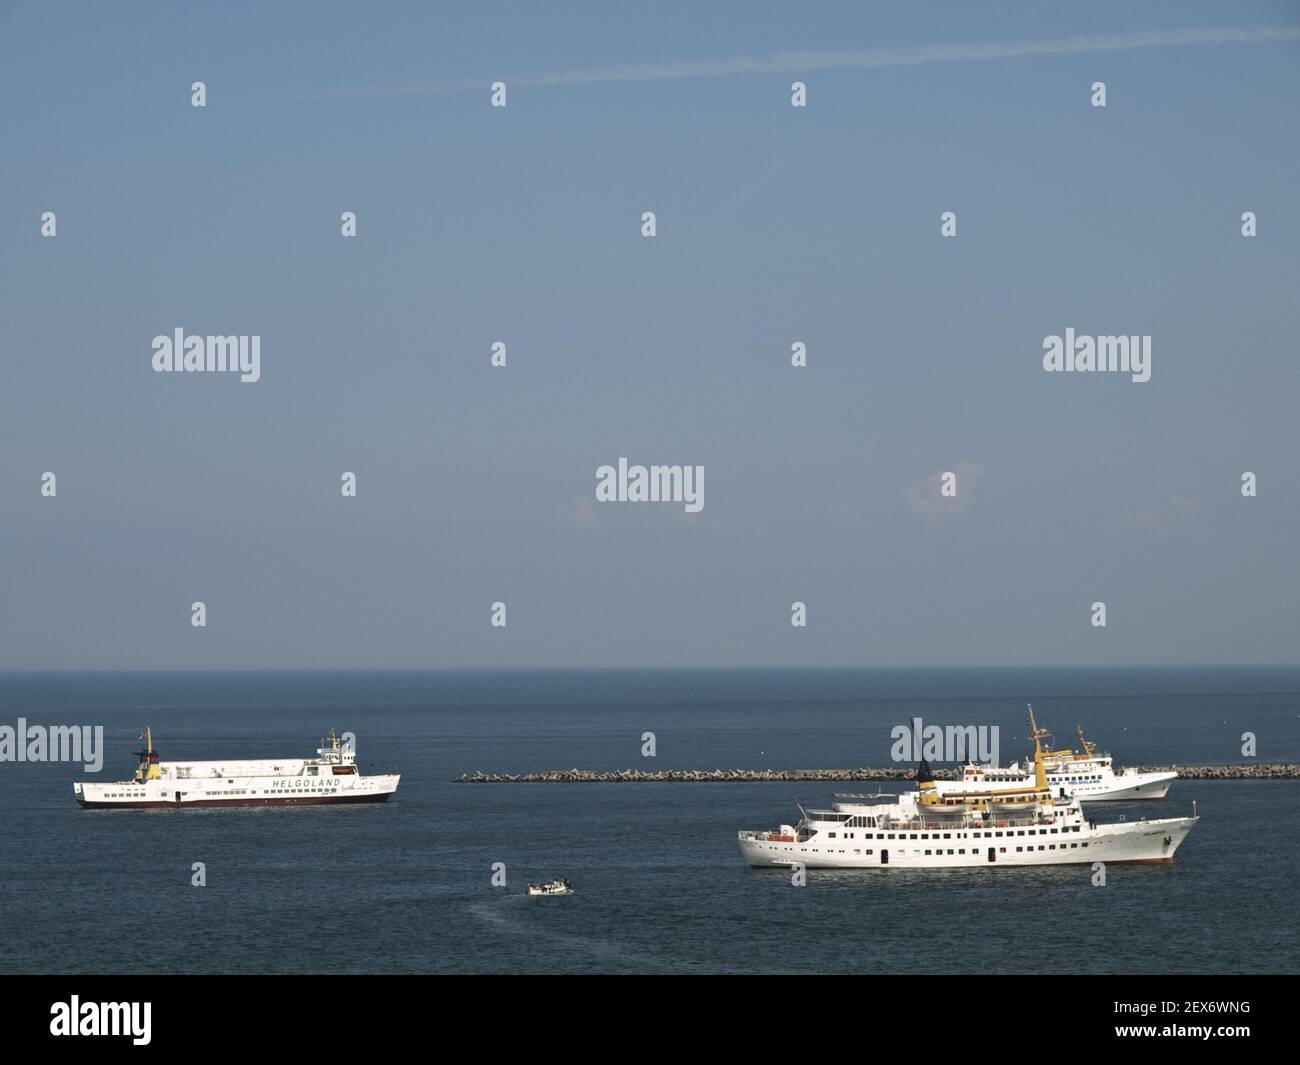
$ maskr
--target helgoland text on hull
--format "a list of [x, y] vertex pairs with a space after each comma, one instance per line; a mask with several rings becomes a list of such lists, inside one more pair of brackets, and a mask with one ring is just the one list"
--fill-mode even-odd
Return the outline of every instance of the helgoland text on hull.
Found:
[[[1055, 794], [1064, 794], [1090, 802], [1125, 802], [1163, 799], [1177, 776], [1176, 771], [1140, 771], [1131, 767], [1116, 771], [1110, 754], [1097, 754], [1095, 745], [1086, 740], [1081, 727], [1077, 730], [1083, 752], [1065, 748], [1043, 747], [1042, 754], [1048, 785]], [[995, 791], [1017, 786], [1032, 787], [1034, 768], [1032, 761], [1028, 759], [1003, 768], [986, 765], [965, 765], [961, 778], [954, 781], [936, 781], [936, 787], [940, 794], [980, 791]], [[1037, 742], [1051, 738], [1051, 733], [1037, 726], [1031, 706], [1028, 711], [1031, 739]]]
[[1052, 796], [1044, 770], [1043, 753], [1036, 740], [1033, 785], [940, 795], [927, 762], [921, 761], [917, 776], [919, 789], [894, 796], [837, 796], [830, 810], [803, 811], [797, 826], [782, 825], [776, 832], [740, 831], [738, 842], [743, 859], [751, 866], [823, 868], [954, 868], [1112, 863], [1168, 863], [1197, 820], [1197, 816], [1099, 824], [1084, 817], [1078, 797]]
[[357, 767], [354, 746], [342, 743], [332, 729], [313, 759], [286, 759], [162, 762], [152, 744], [151, 730], [146, 729], [146, 748], [139, 753], [139, 765], [132, 780], [109, 783], [75, 782], [73, 786], [78, 803], [87, 808], [146, 809], [231, 806], [308, 805], [386, 801], [396, 790], [401, 776], [397, 774], [362, 776]]

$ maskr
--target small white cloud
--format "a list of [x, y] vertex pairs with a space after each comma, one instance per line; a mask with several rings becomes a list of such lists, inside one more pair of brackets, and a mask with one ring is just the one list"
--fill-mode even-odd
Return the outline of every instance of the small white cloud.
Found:
[[[963, 460], [943, 470], [938, 470], [927, 477], [909, 484], [904, 491], [904, 506], [910, 513], [929, 521], [941, 521], [964, 517], [973, 507], [976, 491], [983, 477], [983, 468], [979, 463]], [[955, 494], [951, 496], [941, 495], [941, 479], [947, 471], [956, 475]]]

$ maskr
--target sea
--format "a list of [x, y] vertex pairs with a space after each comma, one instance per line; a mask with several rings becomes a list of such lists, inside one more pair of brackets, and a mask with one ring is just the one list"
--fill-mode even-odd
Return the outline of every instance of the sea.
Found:
[[[1100, 880], [1091, 868], [809, 871], [802, 886], [785, 870], [749, 870], [737, 853], [736, 832], [795, 822], [798, 808], [865, 785], [801, 783], [463, 784], [458, 775], [564, 769], [811, 768], [891, 765], [892, 731], [919, 716], [926, 725], [998, 725], [1003, 763], [1027, 754], [1025, 704], [1065, 742], [1078, 726], [1119, 764], [1300, 763], [1300, 669], [710, 670], [478, 672], [12, 673], [0, 675], [0, 724], [103, 726], [105, 762], [97, 776], [69, 763], [0, 762], [0, 971], [8, 973], [801, 973], [1294, 973], [1300, 971], [1300, 781], [1176, 781], [1163, 803], [1092, 806], [1097, 820], [1200, 813], [1201, 819], [1170, 865], [1111, 866]], [[82, 811], [73, 799], [73, 780], [129, 778], [146, 724], [163, 759], [310, 757], [329, 728], [355, 733], [361, 771], [402, 773], [397, 796], [381, 805], [174, 811]], [[527, 897], [527, 881], [568, 877], [576, 891], [569, 897]], [[1245, 733], [1254, 737], [1256, 758], [1242, 756]]]

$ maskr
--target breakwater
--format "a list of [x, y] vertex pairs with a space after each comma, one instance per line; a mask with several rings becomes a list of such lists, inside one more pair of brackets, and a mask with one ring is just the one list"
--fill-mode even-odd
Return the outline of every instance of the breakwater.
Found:
[[[615, 771], [572, 769], [519, 774], [487, 774], [476, 772], [455, 777], [455, 783], [620, 783], [663, 782], [667, 783], [758, 782], [876, 782], [911, 781], [915, 779], [915, 768], [865, 768], [844, 769], [678, 770], [651, 771], [626, 769]], [[1224, 765], [1177, 767], [1139, 766], [1141, 772], [1176, 771], [1180, 779], [1201, 780], [1300, 780], [1300, 764], [1274, 764]], [[936, 779], [951, 780], [960, 776], [957, 770], [938, 769], [933, 772]]]

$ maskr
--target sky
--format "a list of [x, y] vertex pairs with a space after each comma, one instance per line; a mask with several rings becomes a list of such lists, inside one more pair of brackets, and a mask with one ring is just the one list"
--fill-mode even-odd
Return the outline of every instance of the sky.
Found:
[[[1291, 3], [1004, 3], [332, 4], [0, 3], [0, 669], [1287, 664], [1300, 663], [1299, 257], [1300, 8]], [[1044, 371], [1043, 339], [1066, 332], [1151, 336], [1152, 378]], [[596, 470], [618, 462], [704, 466], [705, 506], [598, 502]], [[154, 372], [152, 339], [186, 333], [260, 336], [261, 377]], [[491, 82], [506, 83], [507, 107], [491, 107]], [[791, 107], [792, 82], [806, 84], [807, 107]], [[493, 342], [507, 344], [507, 366], [489, 364]], [[939, 495], [944, 471], [956, 473], [956, 497]], [[357, 236], [341, 235], [342, 212], [356, 212]], [[356, 498], [341, 495], [343, 472], [356, 473]]]

